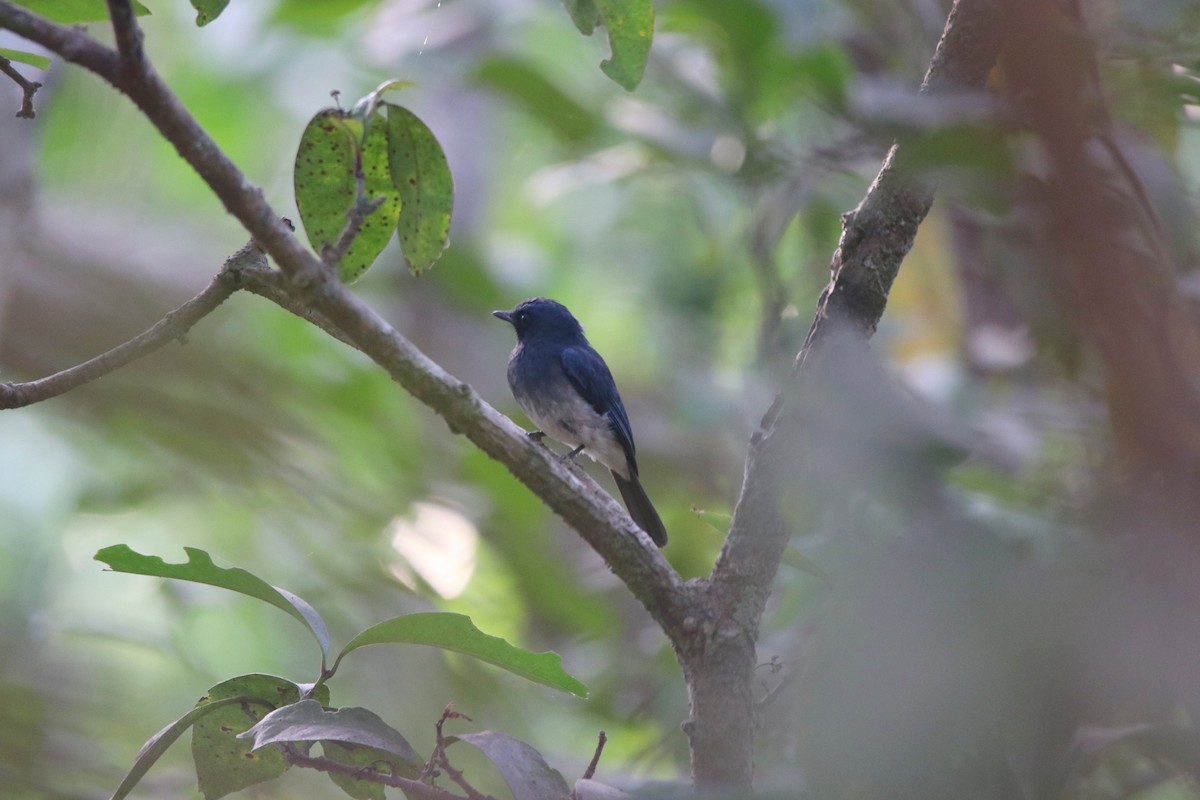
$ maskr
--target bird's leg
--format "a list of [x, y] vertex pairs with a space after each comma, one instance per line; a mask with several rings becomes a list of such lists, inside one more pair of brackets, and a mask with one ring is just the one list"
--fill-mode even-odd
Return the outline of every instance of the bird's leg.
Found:
[[546, 435], [545, 431], [537, 430], [526, 432], [527, 437], [533, 441], [541, 443]]
[[585, 445], [581, 444], [568, 453], [558, 456], [558, 459], [560, 463], [571, 461], [580, 453], [583, 451]]

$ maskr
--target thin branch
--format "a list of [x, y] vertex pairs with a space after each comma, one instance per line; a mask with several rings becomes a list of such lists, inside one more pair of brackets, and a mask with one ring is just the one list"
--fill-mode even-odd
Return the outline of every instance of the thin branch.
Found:
[[582, 777], [585, 780], [590, 780], [594, 775], [598, 766], [599, 761], [607, 741], [606, 731], [601, 730], [598, 735], [598, 740], [594, 754]]
[[29, 80], [13, 67], [9, 59], [0, 54], [0, 71], [10, 78], [22, 91], [22, 101], [20, 110], [16, 113], [16, 117], [21, 118], [32, 119], [36, 117], [36, 112], [33, 105], [34, 94], [44, 85], [39, 82]]
[[371, 199], [366, 198], [365, 177], [362, 166], [362, 153], [360, 149], [357, 154], [355, 168], [355, 202], [347, 212], [347, 222], [336, 243], [330, 244], [326, 243], [321, 252], [321, 259], [328, 266], [335, 269], [352, 246], [367, 218], [382, 206], [387, 200], [387, 196], [381, 196]]
[[129, 70], [136, 72], [144, 69], [145, 58], [143, 46], [143, 36], [130, 0], [107, 0], [116, 43], [122, 61]]
[[[466, 779], [463, 773], [452, 766], [449, 761], [447, 753], [448, 744], [445, 738], [443, 730], [445, 722], [449, 719], [464, 719], [470, 721], [470, 717], [453, 710], [452, 704], [448, 704], [435, 725], [436, 735], [436, 743], [434, 752], [431, 756], [429, 764], [435, 764], [445, 771], [446, 775], [465, 791], [470, 800], [495, 800], [495, 798], [478, 792]], [[429, 765], [425, 769], [428, 771]]]
[[467, 798], [425, 783], [393, 774], [386, 774], [340, 762], [324, 757], [307, 755], [293, 748], [280, 748], [286, 761], [295, 766], [305, 767], [328, 773], [342, 774], [357, 779], [402, 789], [406, 797], [421, 800], [469, 800]]
[[0, 409], [20, 408], [58, 396], [110, 373], [161, 348], [172, 341], [184, 342], [187, 332], [198, 322], [213, 311], [236, 291], [236, 286], [218, 274], [206, 288], [193, 298], [169, 313], [144, 332], [118, 346], [83, 363], [43, 378], [23, 383], [0, 383]]

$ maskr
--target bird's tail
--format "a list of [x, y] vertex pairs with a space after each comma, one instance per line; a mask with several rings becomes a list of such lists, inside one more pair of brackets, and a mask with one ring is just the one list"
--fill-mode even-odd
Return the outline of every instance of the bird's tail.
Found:
[[635, 474], [628, 481], [613, 470], [613, 477], [631, 517], [650, 537], [660, 549], [667, 544], [668, 538], [664, 524]]

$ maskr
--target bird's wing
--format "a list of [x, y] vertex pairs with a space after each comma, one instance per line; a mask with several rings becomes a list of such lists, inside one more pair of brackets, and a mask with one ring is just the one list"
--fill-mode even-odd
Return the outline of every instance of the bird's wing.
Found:
[[607, 415], [613, 430], [636, 475], [636, 465], [632, 432], [626, 412], [609, 369], [600, 355], [589, 346], [569, 346], [562, 351], [561, 360], [563, 370], [572, 385], [598, 414]]

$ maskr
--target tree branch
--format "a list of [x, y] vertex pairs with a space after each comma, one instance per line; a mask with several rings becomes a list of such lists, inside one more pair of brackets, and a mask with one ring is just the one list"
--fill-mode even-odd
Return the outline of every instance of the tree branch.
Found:
[[[807, 371], [802, 367], [830, 330], [847, 325], [869, 338], [882, 315], [890, 287], [932, 202], [932, 188], [915, 173], [903, 144], [895, 144], [859, 206], [844, 217], [843, 233], [831, 264], [832, 279], [822, 295], [809, 336], [797, 359], [792, 383], [781, 392], [751, 440], [743, 484], [726, 540], [703, 593], [713, 617], [697, 622], [700, 636], [682, 658], [689, 685], [692, 717], [684, 726], [691, 742], [693, 771], [698, 788], [749, 787], [752, 775], [754, 645], [767, 598], [791, 531], [778, 506], [785, 479], [790, 485], [803, 478], [793, 473], [800, 430], [785, 404]], [[982, 88], [999, 51], [1001, 0], [955, 0], [920, 93]]]
[[421, 800], [467, 800], [467, 798], [424, 783], [397, 775], [388, 775], [332, 760], [326, 757], [310, 756], [293, 748], [280, 748], [286, 761], [292, 765], [310, 768], [323, 772], [341, 774], [357, 779], [385, 785], [401, 789], [407, 798], [417, 798]]
[[686, 599], [681, 578], [623, 509], [585, 474], [558, 462], [546, 449], [534, 445], [514, 423], [482, 400], [469, 386], [443, 370], [339, 283], [330, 270], [303, 246], [266, 201], [261, 190], [249, 182], [169, 90], [147, 59], [133, 70], [117, 54], [77, 30], [49, 22], [5, 0], [0, 0], [0, 28], [6, 28], [99, 75], [128, 96], [205, 182], [280, 268], [290, 295], [343, 332], [351, 343], [385, 369], [404, 389], [444, 418], [453, 431], [461, 433], [509, 470], [574, 529], [603, 557], [678, 647], [685, 636]]
[[143, 70], [145, 59], [143, 44], [143, 36], [130, 0], [106, 0], [114, 32], [114, 36], [121, 59], [128, 70], [135, 72]]
[[227, 260], [225, 267], [198, 295], [167, 314], [147, 330], [122, 344], [83, 363], [43, 378], [23, 383], [0, 383], [0, 409], [20, 408], [58, 396], [104, 376], [161, 348], [172, 341], [184, 342], [189, 330], [228, 299], [239, 287], [229, 276], [244, 266], [257, 264], [266, 270], [265, 255], [251, 242]]
[[9, 59], [0, 54], [0, 71], [10, 78], [23, 92], [21, 107], [15, 115], [19, 118], [33, 119], [37, 116], [33, 104], [33, 96], [43, 85], [39, 82], [28, 80], [15, 69]]

